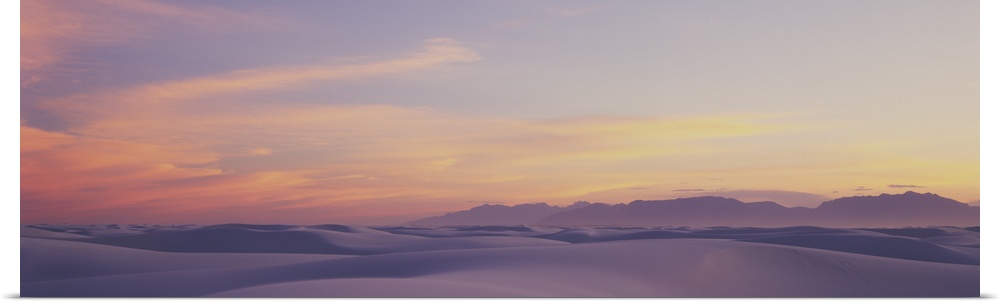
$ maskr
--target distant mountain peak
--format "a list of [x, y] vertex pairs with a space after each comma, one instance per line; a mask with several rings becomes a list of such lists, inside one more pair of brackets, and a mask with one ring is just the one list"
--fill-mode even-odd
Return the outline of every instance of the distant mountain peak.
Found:
[[736, 199], [716, 196], [705, 196], [657, 200], [636, 200], [626, 204], [622, 203], [614, 204], [579, 202], [562, 207], [539, 203], [524, 204], [512, 206], [496, 205], [487, 205], [408, 223], [418, 225], [514, 225], [518, 224], [567, 225], [642, 225], [665, 226], [719, 226], [772, 227], [795, 226], [864, 227], [894, 227], [940, 225], [979, 225], [979, 208], [931, 193], [920, 193], [908, 191], [904, 193], [846, 197], [824, 202], [816, 208], [796, 207], [792, 209], [771, 201], [745, 203]]
[[[920, 193], [913, 191], [907, 191], [901, 194], [896, 194], [896, 196], [920, 196], [937, 197], [941, 197], [938, 195], [933, 193], [927, 192], [929, 193]], [[892, 194], [882, 193], [880, 196], [895, 196]]]
[[538, 207], [551, 207], [547, 203], [541, 202], [531, 203], [519, 204], [511, 206], [512, 205], [497, 204], [493, 204], [485, 203], [479, 206], [473, 208], [473, 209], [478, 208], [515, 208]]
[[828, 208], [832, 206], [848, 204], [936, 204], [964, 204], [960, 202], [931, 193], [918, 193], [911, 190], [901, 194], [891, 194], [883, 193], [877, 196], [859, 196], [845, 197], [825, 202], [821, 204], [818, 208]]
[[511, 206], [499, 204], [483, 204], [467, 210], [451, 212], [441, 216], [430, 217], [406, 223], [409, 225], [423, 225], [432, 226], [455, 225], [504, 225], [531, 224], [546, 216], [558, 212], [586, 206], [591, 203], [579, 202], [573, 205], [565, 207], [552, 206], [543, 202], [535, 202], [515, 205]]

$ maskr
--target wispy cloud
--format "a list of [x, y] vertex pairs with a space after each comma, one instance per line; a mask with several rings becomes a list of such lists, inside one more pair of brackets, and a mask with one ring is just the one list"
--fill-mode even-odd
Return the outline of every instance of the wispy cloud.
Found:
[[[476, 52], [449, 38], [425, 39], [420, 50], [398, 57], [373, 62], [350, 64], [287, 66], [242, 70], [217, 75], [149, 84], [137, 87], [100, 93], [85, 93], [45, 102], [42, 106], [51, 111], [60, 114], [66, 119], [80, 123], [89, 120], [109, 122], [113, 116], [132, 118], [143, 115], [153, 115], [158, 116], [177, 108], [177, 105], [163, 104], [171, 102], [188, 102], [209, 103], [213, 101], [207, 97], [228, 94], [236, 94], [301, 87], [315, 82], [362, 78], [371, 76], [404, 73], [452, 62], [471, 62], [481, 59]], [[234, 98], [220, 99], [227, 102]]]
[[20, 30], [22, 87], [41, 81], [54, 71], [46, 70], [60, 63], [74, 60], [76, 54], [89, 47], [117, 44], [143, 38], [143, 34], [156, 28], [173, 28], [179, 26], [193, 26], [205, 31], [259, 30], [278, 27], [289, 22], [264, 13], [235, 11], [198, 3], [181, 6], [177, 4], [145, 0], [123, 1], [69, 1], [38, 0], [21, 2], [21, 25]]
[[254, 28], [258, 29], [285, 25], [287, 21], [267, 13], [261, 12], [248, 12], [232, 10], [199, 3], [187, 3], [183, 6], [174, 3], [146, 0], [117, 1], [113, 0], [100, 0], [96, 2], [106, 5], [111, 9], [117, 9], [127, 13], [138, 14], [145, 18], [153, 17], [162, 19], [161, 22], [167, 21], [175, 23], [183, 23], [196, 25], [211, 31], [229, 30]]
[[[109, 204], [114, 205], [129, 197], [117, 195], [146, 187], [151, 182], [166, 180], [190, 178], [222, 174], [222, 170], [216, 167], [199, 167], [219, 160], [218, 155], [167, 145], [77, 136], [47, 131], [21, 125], [21, 184], [22, 210], [28, 214], [64, 214], [61, 210], [74, 210], [95, 208]], [[53, 203], [31, 203], [40, 201]]]
[[[407, 137], [444, 127], [435, 121], [442, 118], [426, 110], [383, 106], [331, 106], [276, 103], [265, 105], [240, 105], [240, 94], [302, 87], [318, 81], [330, 81], [409, 72], [448, 63], [480, 60], [475, 52], [448, 38], [427, 39], [419, 49], [394, 58], [358, 63], [276, 67], [237, 71], [216, 75], [149, 84], [95, 93], [85, 93], [44, 101], [40, 108], [65, 119], [69, 127], [63, 132], [49, 131], [22, 125], [22, 196], [26, 215], [64, 215], [74, 211], [122, 208], [153, 201], [174, 202], [157, 205], [167, 210], [212, 208], [175, 205], [181, 202], [201, 202], [199, 206], [219, 206], [236, 201], [246, 205], [261, 202], [283, 202], [282, 208], [314, 206], [331, 201], [347, 204], [351, 201], [412, 195], [434, 197], [419, 186], [390, 176], [414, 170], [437, 170], [451, 166], [456, 161], [430, 149], [427, 155], [397, 153], [401, 158], [386, 155], [384, 149], [393, 148], [406, 151], [404, 146], [385, 146], [391, 141], [407, 143]], [[392, 169], [365, 168], [349, 161], [366, 157], [382, 160]], [[307, 164], [282, 162], [295, 152], [321, 157]], [[377, 172], [390, 178], [342, 179], [330, 176], [350, 176], [369, 171]], [[385, 130], [397, 130], [402, 136], [378, 137]], [[157, 212], [157, 208], [143, 207], [144, 212]], [[345, 161], [333, 161], [337, 155], [345, 157]], [[446, 127], [457, 129], [453, 122]], [[166, 9], [158, 6], [146, 9]]]
[[[603, 167], [632, 162], [649, 161], [719, 149], [698, 144], [699, 140], [759, 135], [787, 130], [787, 126], [768, 124], [766, 116], [742, 115], [680, 117], [621, 117], [600, 116], [565, 119], [533, 120], [459, 115], [430, 109], [381, 105], [297, 103], [293, 100], [280, 103], [242, 103], [243, 96], [257, 92], [298, 89], [318, 83], [415, 72], [446, 64], [470, 62], [481, 59], [475, 51], [450, 38], [427, 39], [419, 48], [392, 58], [362, 62], [257, 68], [94, 93], [83, 93], [47, 101], [42, 108], [66, 119], [68, 126], [64, 132], [47, 131], [22, 125], [22, 179], [32, 183], [22, 189], [25, 214], [58, 214], [86, 210], [142, 210], [150, 215], [183, 210], [198, 212], [231, 206], [267, 206], [291, 212], [299, 209], [307, 218], [318, 208], [348, 208], [363, 202], [404, 200], [408, 202], [449, 199], [460, 202], [469, 197], [493, 196], [510, 201], [573, 197], [610, 189], [641, 187], [649, 174], [630, 169], [616, 174], [584, 176]], [[567, 174], [581, 175], [572, 182], [565, 181]], [[65, 205], [82, 202], [76, 210]]]
[[[739, 125], [752, 130], [769, 130], [752, 121], [726, 121], [723, 127], [704, 123], [705, 119], [647, 118], [638, 123], [615, 119], [588, 121], [558, 122], [469, 117], [430, 110], [388, 106], [316, 105], [291, 107], [248, 107], [235, 112], [174, 115], [169, 112], [155, 119], [91, 121], [79, 136], [24, 128], [23, 140], [40, 143], [26, 146], [21, 158], [33, 165], [23, 166], [22, 177], [36, 185], [22, 189], [27, 201], [67, 200], [91, 202], [88, 208], [126, 206], [148, 201], [201, 202], [190, 210], [206, 210], [225, 204], [271, 206], [272, 202], [286, 202], [282, 209], [310, 210], [327, 206], [348, 206], [368, 200], [413, 201], [489, 196], [511, 201], [573, 197], [607, 189], [632, 188], [646, 183], [621, 180], [653, 177], [650, 171], [630, 169], [613, 174], [586, 175], [603, 167], [632, 161], [655, 161], [704, 150], [682, 133], [694, 131], [689, 127], [681, 130], [661, 129], [665, 125], [700, 125], [716, 136], [735, 136], [729, 129]], [[110, 189], [101, 189], [100, 185], [116, 185], [114, 198], [108, 198]], [[42, 180], [59, 178], [63, 183], [49, 183]], [[581, 176], [567, 182], [567, 174]], [[654, 132], [633, 132], [640, 129], [659, 130]], [[757, 133], [736, 132], [746, 137]]]
[[[428, 21], [435, 18], [408, 19], [404, 26], [368, 23], [366, 18], [330, 18], [318, 9], [344, 9], [335, 5], [311, 6], [291, 5], [265, 11], [210, 2], [141, 0], [127, 1], [102, 0], [86, 1], [35, 0], [21, 3], [22, 101], [21, 151], [22, 205], [25, 220], [46, 210], [67, 215], [114, 210], [154, 218], [168, 214], [235, 214], [251, 217], [250, 207], [328, 221], [395, 212], [436, 212], [467, 200], [536, 201], [565, 202], [569, 199], [631, 200], [638, 194], [672, 196], [725, 192], [729, 189], [784, 189], [828, 194], [831, 188], [847, 193], [858, 184], [906, 188], [926, 187], [953, 193], [978, 192], [978, 155], [938, 158], [932, 144], [905, 146], [896, 141], [929, 142], [872, 133], [868, 143], [857, 138], [880, 123], [840, 129], [841, 116], [816, 115], [791, 118], [738, 113], [740, 106], [726, 108], [726, 94], [693, 95], [666, 87], [705, 78], [697, 63], [664, 73], [657, 67], [698, 53], [674, 48], [668, 56], [641, 57], [662, 51], [600, 55], [606, 48], [550, 63], [544, 57], [598, 44], [613, 46], [631, 34], [654, 28], [681, 40], [698, 37], [698, 30], [684, 34], [712, 13], [632, 11], [580, 3], [531, 3], [469, 18]], [[497, 46], [481, 53], [458, 40], [442, 36], [393, 51], [387, 49], [417, 33], [438, 32], [445, 23], [461, 27], [455, 34], [475, 39], [476, 45]], [[523, 33], [484, 36], [481, 22], [513, 21], [510, 26], [538, 26]], [[484, 110], [483, 103], [511, 102], [509, 113], [520, 108], [533, 110], [502, 118]], [[797, 111], [790, 96], [775, 96], [763, 110]], [[547, 70], [572, 61], [583, 74]], [[596, 27], [633, 17], [626, 27], [604, 31]], [[591, 34], [554, 37], [568, 27], [578, 27]], [[737, 91], [755, 88], [752, 79], [741, 79], [735, 83]], [[780, 197], [778, 193], [730, 193], [750, 197]], [[619, 68], [622, 56], [636, 56], [630, 63], [647, 63]], [[477, 63], [481, 55], [497, 54], [498, 61]], [[273, 31], [272, 35], [250, 35], [244, 31]], [[351, 4], [360, 13], [377, 12]], [[664, 78], [662, 86], [643, 81]], [[456, 81], [455, 72], [473, 76]], [[335, 55], [356, 56], [308, 61]], [[830, 129], [813, 132], [819, 123]], [[593, 115], [565, 117], [569, 112]], [[270, 13], [289, 14], [285, 20]]]
[[33, 71], [53, 64], [61, 60], [78, 44], [103, 44], [120, 40], [131, 34], [130, 28], [114, 26], [108, 22], [99, 22], [99, 18], [71, 7], [74, 3], [63, 1], [46, 1], [42, 0], [21, 2], [21, 27], [20, 32], [21, 42], [21, 72]]
[[854, 191], [867, 191], [874, 190], [871, 188], [867, 188], [863, 186], [859, 186], [855, 188]]

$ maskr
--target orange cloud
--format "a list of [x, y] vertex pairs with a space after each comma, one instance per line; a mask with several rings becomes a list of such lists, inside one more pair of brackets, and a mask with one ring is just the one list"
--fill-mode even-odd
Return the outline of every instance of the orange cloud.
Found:
[[[724, 176], [726, 181], [713, 181], [712, 189], [787, 189], [815, 193], [830, 193], [825, 187], [864, 184], [887, 184], [881, 180], [906, 175], [914, 184], [944, 186], [938, 177], [924, 177], [911, 168], [938, 168], [927, 160], [880, 157], [834, 150], [811, 151], [809, 146], [769, 146], [770, 142], [802, 129], [797, 125], [775, 122], [775, 116], [741, 115], [695, 117], [594, 117], [563, 120], [526, 120], [464, 116], [426, 109], [379, 105], [299, 105], [292, 104], [231, 107], [228, 112], [164, 112], [158, 117], [118, 115], [83, 125], [72, 135], [22, 127], [22, 185], [24, 214], [53, 214], [85, 211], [104, 215], [127, 209], [132, 216], [200, 218], [209, 221], [213, 214], [225, 213], [231, 221], [265, 218], [243, 209], [276, 211], [294, 221], [319, 222], [354, 222], [377, 216], [427, 214], [462, 208], [464, 201], [482, 199], [512, 202], [545, 201], [564, 204], [576, 200], [622, 201], [676, 197], [670, 189], [689, 188], [684, 182]], [[58, 210], [39, 211], [32, 202], [60, 201]], [[180, 108], [196, 100], [163, 104]], [[630, 188], [646, 188], [640, 195]], [[64, 202], [80, 202], [78, 208]]]
[[[427, 39], [420, 50], [380, 61], [345, 65], [293, 66], [237, 71], [220, 75], [145, 85], [134, 88], [95, 94], [80, 94], [51, 101], [46, 104], [49, 111], [71, 119], [70, 133], [51, 132], [22, 125], [22, 172], [25, 214], [46, 214], [32, 211], [42, 202], [81, 202], [78, 209], [115, 209], [151, 201], [198, 202], [198, 207], [173, 205], [169, 208], [192, 210], [218, 207], [223, 202], [238, 205], [294, 200], [297, 206], [307, 206], [332, 200], [343, 204], [360, 200], [426, 193], [416, 186], [388, 178], [373, 184], [366, 181], [327, 179], [329, 175], [351, 175], [369, 169], [352, 167], [347, 171], [326, 159], [307, 165], [283, 164], [279, 161], [270, 168], [247, 168], [237, 163], [257, 162], [245, 158], [279, 158], [290, 151], [304, 150], [314, 154], [322, 154], [335, 144], [342, 145], [347, 141], [356, 141], [360, 144], [347, 144], [350, 157], [356, 157], [365, 150], [376, 150], [381, 148], [362, 144], [370, 131], [387, 127], [417, 129], [438, 118], [424, 110], [411, 110], [387, 106], [330, 107], [255, 106], [237, 107], [243, 111], [189, 113], [190, 105], [202, 105], [210, 98], [224, 107], [234, 106], [233, 99], [241, 93], [297, 87], [314, 82], [408, 72], [451, 62], [466, 62], [480, 59], [475, 52], [448, 38]], [[442, 166], [442, 163], [411, 163], [411, 159], [387, 159], [397, 173]], [[328, 171], [316, 171], [313, 167], [326, 167]]]
[[[576, 199], [635, 200], [634, 188], [643, 188], [647, 199], [663, 198], [673, 189], [702, 187], [682, 185], [689, 181], [725, 176], [709, 189], [785, 189], [815, 193], [846, 192], [859, 185], [887, 185], [904, 179], [908, 183], [978, 195], [978, 163], [900, 156], [899, 143], [863, 143], [863, 147], [831, 148], [832, 144], [806, 140], [794, 135], [804, 124], [777, 123], [781, 117], [758, 115], [726, 115], [679, 117], [582, 117], [554, 120], [535, 120], [465, 116], [429, 109], [385, 105], [303, 104], [291, 99], [262, 104], [245, 102], [244, 98], [256, 93], [298, 89], [323, 83], [396, 74], [435, 72], [434, 67], [480, 60], [478, 52], [451, 38], [433, 38], [396, 57], [321, 64], [263, 67], [73, 95], [44, 101], [40, 109], [65, 119], [65, 129], [55, 131], [21, 125], [21, 202], [22, 222], [118, 220], [174, 222], [178, 219], [190, 220], [332, 222], [389, 215], [400, 216], [448, 211], [468, 200], [566, 203]], [[146, 31], [170, 26], [142, 27], [142, 23], [193, 26], [203, 30], [253, 29], [280, 23], [261, 14], [224, 10], [197, 3], [98, 0], [94, 2], [37, 0], [21, 2], [22, 81], [30, 84], [84, 48], [140, 39]], [[604, 8], [549, 11], [546, 18], [566, 18], [593, 13]]]
[[[204, 210], [261, 204], [305, 207], [332, 201], [344, 205], [363, 200], [420, 194], [431, 198], [426, 189], [390, 178], [368, 183], [375, 178], [358, 181], [327, 179], [328, 175], [349, 175], [356, 171], [320, 171], [302, 168], [327, 165], [322, 163], [305, 166], [285, 166], [280, 163], [271, 169], [249, 168], [234, 163], [249, 158], [268, 158], [277, 151], [286, 152], [304, 148], [320, 154], [336, 140], [364, 140], [352, 132], [348, 122], [363, 126], [369, 118], [380, 120], [370, 127], [381, 128], [380, 124], [404, 117], [420, 117], [410, 110], [386, 106], [343, 108], [334, 107], [300, 108], [282, 106], [246, 107], [247, 112], [231, 114], [188, 113], [189, 105], [203, 105], [206, 99], [224, 97], [218, 102], [224, 107], [233, 106], [232, 97], [241, 93], [303, 86], [312, 82], [408, 72], [445, 63], [474, 61], [480, 59], [475, 52], [448, 38], [427, 39], [419, 51], [380, 61], [349, 65], [293, 66], [241, 71], [206, 77], [145, 85], [134, 88], [95, 94], [80, 94], [47, 102], [46, 110], [70, 119], [70, 132], [52, 132], [22, 125], [22, 203], [25, 216], [37, 220], [39, 216], [65, 216], [69, 213], [140, 209], [149, 214], [162, 214], [171, 210]], [[406, 158], [388, 161], [399, 165], [393, 169], [406, 171], [424, 167], [441, 167], [442, 163], [410, 164]], [[428, 115], [419, 121], [402, 119], [412, 126], [436, 119]], [[172, 202], [160, 209], [149, 207], [151, 202]], [[346, 133], [331, 137], [317, 132], [322, 130]], [[354, 145], [355, 149], [366, 149], [364, 145]], [[339, 124], [323, 124], [332, 120]]]
[[[869, 174], [872, 169], [843, 151], [813, 150], [813, 146], [773, 146], [783, 135], [801, 131], [802, 124], [779, 123], [784, 118], [772, 115], [732, 115], [689, 117], [588, 117], [554, 120], [525, 120], [491, 117], [471, 117], [427, 109], [380, 105], [273, 104], [242, 104], [244, 93], [297, 88], [319, 82], [387, 74], [410, 73], [442, 64], [478, 60], [476, 53], [451, 39], [432, 39], [419, 50], [399, 57], [366, 63], [266, 68], [153, 84], [97, 94], [82, 94], [53, 101], [48, 109], [67, 117], [77, 117], [67, 132], [59, 133], [22, 126], [22, 208], [25, 219], [108, 216], [115, 214], [137, 220], [170, 222], [172, 218], [243, 221], [267, 218], [258, 210], [268, 210], [297, 222], [355, 222], [380, 215], [409, 216], [454, 210], [469, 200], [567, 203], [578, 199], [635, 200], [635, 192], [620, 189], [645, 188], [646, 199], [664, 198], [686, 180], [724, 176], [734, 189], [784, 189], [828, 194], [829, 190], [814, 187], [837, 183], [888, 184]], [[924, 185], [941, 184], [915, 176], [911, 181]], [[870, 161], [892, 166], [900, 165], [880, 158]], [[850, 177], [871, 176], [870, 181]]]
[[[567, 121], [526, 121], [510, 119], [466, 117], [429, 110], [384, 106], [342, 105], [256, 106], [220, 114], [210, 112], [179, 115], [167, 113], [157, 119], [116, 119], [92, 122], [81, 134], [115, 138], [119, 141], [89, 140], [25, 127], [23, 132], [41, 134], [30, 139], [40, 144], [27, 146], [21, 157], [34, 163], [76, 163], [71, 166], [41, 168], [36, 165], [23, 165], [25, 179], [38, 180], [38, 188], [26, 187], [36, 200], [76, 199], [89, 202], [85, 209], [111, 210], [156, 201], [176, 202], [163, 209], [208, 213], [240, 206], [247, 208], [294, 210], [332, 210], [371, 203], [423, 201], [460, 202], [472, 197], [500, 198], [513, 201], [563, 199], [614, 188], [653, 183], [655, 172], [625, 168], [623, 172], [592, 173], [626, 162], [658, 162], [705, 149], [692, 142], [689, 133], [701, 134], [696, 138], [751, 136], [778, 131], [772, 126], [741, 116], [706, 118], [596, 118]], [[100, 190], [100, 185], [116, 185], [114, 198]], [[65, 182], [52, 184], [43, 177], [64, 176]], [[60, 192], [60, 197], [41, 197], [39, 193]], [[445, 203], [430, 211], [449, 208]]]
[[62, 133], [50, 132], [21, 125], [21, 179], [22, 218], [26, 219], [44, 215], [62, 215], [85, 209], [116, 204], [127, 197], [118, 194], [139, 189], [163, 180], [191, 178], [219, 174], [221, 170], [210, 167], [197, 167], [217, 160], [218, 156], [208, 153], [172, 148], [168, 145], [163, 145], [74, 136]]

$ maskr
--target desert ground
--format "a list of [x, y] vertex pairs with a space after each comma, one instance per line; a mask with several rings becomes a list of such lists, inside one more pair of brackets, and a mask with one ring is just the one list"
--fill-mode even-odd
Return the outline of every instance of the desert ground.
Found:
[[803, 226], [780, 228], [685, 227], [557, 227], [527, 226], [375, 227], [334, 225], [263, 225], [229, 224], [209, 226], [185, 225], [33, 225], [21, 227], [21, 297], [979, 297], [979, 227], [941, 227], [878, 229], [840, 229]]

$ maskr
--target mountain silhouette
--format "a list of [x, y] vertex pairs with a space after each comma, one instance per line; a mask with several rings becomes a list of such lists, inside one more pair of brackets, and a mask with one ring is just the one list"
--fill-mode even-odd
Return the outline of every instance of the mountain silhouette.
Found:
[[628, 204], [578, 203], [565, 207], [551, 206], [541, 203], [511, 206], [485, 205], [466, 210], [411, 222], [406, 224], [430, 226], [453, 225], [587, 225], [612, 226], [616, 225], [665, 226], [704, 226], [771, 227], [804, 226], [849, 227], [893, 227], [949, 225], [954, 226], [979, 226], [979, 209], [932, 193], [919, 194], [911, 191], [901, 194], [889, 195], [845, 197], [825, 202], [816, 208], [795, 207], [789, 208], [773, 202], [759, 202], [745, 203], [735, 199], [711, 196], [650, 201], [638, 200]]
[[470, 225], [515, 225], [535, 223], [545, 217], [558, 212], [580, 208], [591, 204], [586, 202], [578, 202], [572, 205], [564, 207], [555, 206], [551, 206], [545, 203], [540, 203], [522, 204], [513, 206], [484, 204], [467, 210], [450, 213], [440, 216], [426, 218], [406, 223], [406, 225], [427, 226]]
[[668, 200], [650, 201], [637, 200], [630, 203], [611, 206], [595, 204], [574, 210], [557, 213], [541, 219], [537, 224], [556, 225], [621, 225], [718, 226], [752, 226], [756, 227], [775, 226], [789, 226], [789, 219], [802, 210], [791, 209], [772, 202], [744, 203], [736, 199], [710, 196]]
[[824, 225], [871, 226], [869, 223], [879, 223], [885, 226], [901, 227], [906, 226], [927, 226], [928, 224], [961, 226], [970, 223], [979, 224], [979, 207], [966, 204], [930, 193], [921, 194], [911, 191], [896, 195], [883, 194], [876, 196], [865, 196], [845, 197], [823, 203], [815, 209], [815, 221]]

